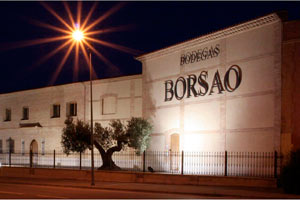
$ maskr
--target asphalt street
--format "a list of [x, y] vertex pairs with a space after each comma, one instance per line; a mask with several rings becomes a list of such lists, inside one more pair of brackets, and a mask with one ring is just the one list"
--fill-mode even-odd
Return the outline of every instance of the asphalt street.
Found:
[[55, 178], [11, 177], [0, 177], [0, 199], [64, 199], [62, 198], [71, 199], [198, 199], [223, 198], [230, 199], [234, 198], [245, 199], [299, 199], [300, 195], [284, 194], [281, 188], [249, 187], [237, 186], [191, 185], [139, 183], [131, 182], [105, 182], [96, 180], [96, 184], [92, 187], [90, 180], [65, 179]]
[[0, 198], [3, 199], [104, 199], [166, 199], [183, 199], [217, 198], [221, 198], [223, 197], [211, 196], [196, 195], [186, 194], [177, 194], [167, 193], [151, 192], [131, 191], [113, 190], [93, 188], [80, 188], [64, 187], [54, 186], [32, 185], [21, 184], [5, 183], [0, 183]]

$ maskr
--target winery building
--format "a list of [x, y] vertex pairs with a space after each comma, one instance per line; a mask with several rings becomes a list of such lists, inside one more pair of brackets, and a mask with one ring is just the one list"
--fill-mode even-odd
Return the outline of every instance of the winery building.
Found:
[[[284, 154], [295, 148], [300, 148], [300, 124], [296, 122], [300, 119], [300, 80], [296, 77], [300, 77], [300, 21], [285, 21], [275, 13], [234, 26], [150, 53], [136, 57], [142, 64], [142, 74], [93, 81], [93, 104], [94, 122], [99, 122], [106, 126], [111, 119], [127, 120], [133, 117], [145, 117], [153, 123], [154, 129], [151, 138], [150, 150], [167, 151], [208, 151], [271, 152], [276, 151]], [[89, 81], [69, 84], [9, 93], [0, 95], [0, 153], [8, 150], [26, 152], [31, 148], [42, 152], [55, 150], [61, 150], [61, 134], [65, 118], [70, 116], [90, 122], [90, 98]]]

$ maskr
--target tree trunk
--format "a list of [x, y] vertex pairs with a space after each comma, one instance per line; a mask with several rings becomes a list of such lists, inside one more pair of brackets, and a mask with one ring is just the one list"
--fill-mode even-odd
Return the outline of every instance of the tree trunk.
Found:
[[113, 153], [117, 151], [121, 151], [121, 150], [123, 146], [122, 142], [119, 142], [118, 140], [118, 145], [111, 148], [106, 151], [102, 148], [102, 147], [98, 142], [94, 141], [95, 146], [98, 150], [101, 156], [103, 162], [102, 166], [97, 169], [100, 170], [121, 170], [121, 168], [116, 165], [112, 159], [112, 157]]
[[109, 154], [107, 151], [103, 156], [101, 155], [103, 163], [101, 167], [97, 168], [100, 170], [121, 170], [121, 168], [116, 165], [112, 159], [112, 154]]

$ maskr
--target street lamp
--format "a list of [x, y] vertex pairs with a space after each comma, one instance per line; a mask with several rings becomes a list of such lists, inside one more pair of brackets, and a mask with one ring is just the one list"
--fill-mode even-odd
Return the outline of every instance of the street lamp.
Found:
[[91, 50], [89, 53], [89, 62], [90, 78], [90, 91], [91, 107], [91, 142], [92, 146], [91, 151], [91, 184], [92, 186], [95, 185], [94, 178], [94, 145], [93, 128], [93, 110], [92, 93], [92, 69], [91, 54]]
[[[94, 176], [94, 144], [93, 127], [93, 110], [92, 93], [92, 68], [91, 55], [91, 51], [89, 51], [89, 62], [90, 80], [90, 91], [91, 115], [91, 146], [92, 144], [91, 151], [91, 185], [93, 186], [95, 185]], [[82, 39], [84, 39], [84, 33], [78, 29], [72, 33], [73, 40], [74, 40], [77, 42], [81, 42]]]

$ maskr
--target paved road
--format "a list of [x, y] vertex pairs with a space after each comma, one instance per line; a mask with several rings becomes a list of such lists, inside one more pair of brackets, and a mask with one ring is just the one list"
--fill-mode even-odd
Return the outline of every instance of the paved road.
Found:
[[0, 183], [0, 198], [3, 199], [28, 199], [26, 198], [35, 199], [35, 198], [42, 199], [95, 199], [95, 198], [99, 199], [103, 198], [108, 199], [121, 199], [119, 198], [126, 199], [153, 199], [157, 198], [162, 199], [177, 199], [182, 198], [186, 199], [195, 198], [199, 199], [202, 198], [221, 198], [216, 196], [205, 196], [185, 194], [179, 194], [151, 192], [139, 192], [116, 190], [111, 190], [92, 188], [78, 188], [66, 187], [52, 186], [32, 185], [5, 183]]
[[184, 185], [157, 184], [143, 183], [138, 183], [104, 182], [97, 181], [95, 186], [91, 187], [89, 180], [66, 179], [50, 178], [37, 178], [3, 177], [0, 176], [0, 198], [19, 198], [17, 199], [34, 198], [42, 199], [49, 198], [53, 199], [64, 198], [72, 199], [77, 198], [85, 199], [92, 198], [103, 198], [107, 199], [111, 198], [150, 199], [158, 198], [163, 199], [170, 198], [168, 199], [185, 198], [183, 199], [195, 198], [199, 199], [204, 198], [224, 198], [228, 199], [233, 198], [254, 198], [259, 199], [263, 198], [274, 199], [293, 199], [291, 198], [299, 199], [300, 195], [284, 194], [281, 189], [275, 188], [240, 187], [226, 186], [206, 186]]

